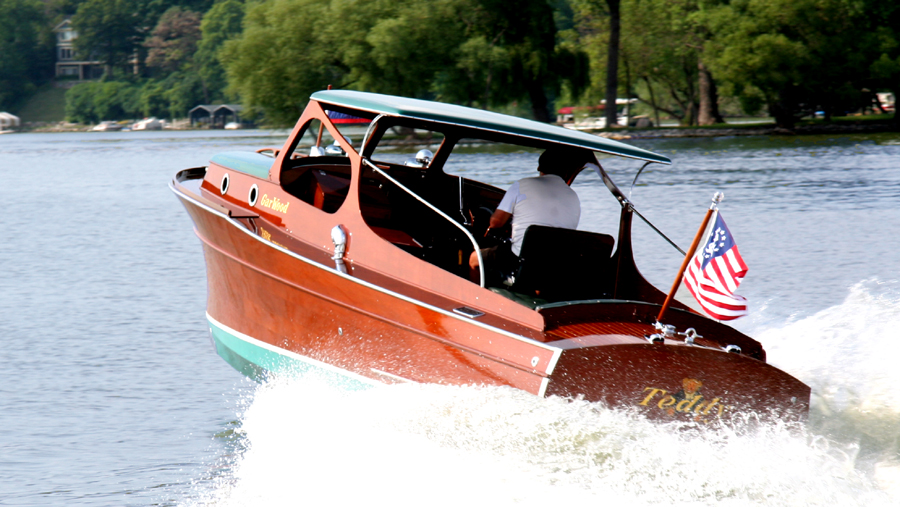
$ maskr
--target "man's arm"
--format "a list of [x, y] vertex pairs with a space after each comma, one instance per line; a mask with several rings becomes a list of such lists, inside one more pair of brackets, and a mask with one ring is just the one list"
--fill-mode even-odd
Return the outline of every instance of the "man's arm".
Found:
[[512, 216], [512, 214], [497, 208], [490, 218], [489, 225], [489, 229], [494, 229], [502, 227], [507, 223]]
[[491, 229], [497, 229], [502, 227], [509, 221], [512, 216], [514, 211], [514, 207], [520, 196], [519, 191], [519, 182], [515, 181], [510, 187], [504, 195], [497, 207], [490, 218], [488, 227], [484, 234], [487, 236]]

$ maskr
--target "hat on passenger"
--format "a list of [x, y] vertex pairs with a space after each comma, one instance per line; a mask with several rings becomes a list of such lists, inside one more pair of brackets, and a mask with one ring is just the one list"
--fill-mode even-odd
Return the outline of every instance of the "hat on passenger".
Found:
[[587, 163], [591, 161], [592, 155], [589, 150], [570, 147], [554, 146], [546, 150], [540, 155], [539, 160], [538, 171], [547, 174], [553, 174], [563, 176], [582, 168]]

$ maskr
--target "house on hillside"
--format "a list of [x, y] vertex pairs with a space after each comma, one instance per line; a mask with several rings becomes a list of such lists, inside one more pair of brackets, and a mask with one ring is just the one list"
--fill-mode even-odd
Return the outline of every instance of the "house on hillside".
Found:
[[102, 63], [98, 61], [82, 60], [77, 59], [74, 47], [74, 41], [77, 37], [77, 33], [72, 26], [70, 19], [65, 19], [52, 30], [56, 33], [56, 78], [77, 76], [79, 80], [100, 78], [103, 73]]

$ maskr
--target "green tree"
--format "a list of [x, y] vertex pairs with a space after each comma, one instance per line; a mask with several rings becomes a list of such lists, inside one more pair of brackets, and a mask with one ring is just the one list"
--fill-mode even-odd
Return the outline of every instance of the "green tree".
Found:
[[[638, 99], [652, 107], [659, 123], [659, 111], [678, 119], [682, 125], [698, 124], [702, 104], [706, 106], [707, 123], [721, 121], [717, 112], [714, 81], [709, 71], [701, 72], [704, 68], [702, 58], [708, 34], [697, 16], [702, 2], [698, 0], [625, 0], [621, 6], [621, 23], [622, 39], [619, 51], [622, 65], [618, 69], [618, 96]], [[603, 62], [601, 50], [606, 49], [607, 23], [598, 1], [579, 3], [581, 15], [579, 23], [588, 35], [587, 40], [595, 47], [594, 58]], [[609, 84], [603, 91], [607, 93], [613, 89], [609, 80], [610, 67], [606, 66], [606, 73], [593, 77], [598, 81], [605, 78]], [[595, 86], [590, 97], [606, 96]], [[707, 92], [705, 101], [701, 89]], [[607, 104], [613, 98], [605, 97]]]
[[46, 0], [45, 3], [52, 17], [56, 15], [63, 18], [66, 17], [70, 17], [76, 13], [78, 8], [85, 0]]
[[159, 70], [166, 74], [190, 67], [193, 63], [194, 54], [197, 50], [197, 44], [201, 37], [200, 26], [201, 15], [192, 11], [183, 10], [177, 5], [167, 10], [160, 18], [144, 45], [148, 50], [146, 65]]
[[140, 115], [141, 104], [140, 99], [141, 90], [139, 85], [122, 81], [107, 81], [103, 82], [89, 82], [77, 84], [66, 93], [66, 117], [71, 121], [86, 123], [94, 123], [100, 121], [129, 119]]
[[[529, 0], [518, 2], [510, 2], [503, 0], [475, 0], [463, 9], [467, 40], [478, 36], [491, 41], [508, 55], [505, 67], [498, 74], [496, 81], [499, 85], [493, 95], [498, 104], [527, 97], [534, 117], [538, 121], [550, 122], [548, 91], [555, 94], [559, 85], [555, 71], [561, 71], [554, 64], [556, 53], [556, 29], [553, 10], [545, 0]], [[493, 80], [493, 76], [486, 76]]]
[[497, 0], [334, 0], [328, 2], [269, 0], [248, 6], [242, 36], [226, 43], [222, 55], [233, 90], [238, 91], [248, 106], [260, 106], [279, 121], [295, 118], [305, 103], [309, 93], [330, 84], [346, 88], [460, 102], [487, 108], [522, 100], [530, 104], [534, 118], [549, 122], [549, 98], [559, 87], [558, 71], [563, 70], [555, 61], [572, 55], [571, 51], [557, 54], [553, 12], [545, 0], [530, 0], [514, 3]]
[[489, 39], [484, 36], [479, 35], [467, 39], [459, 46], [456, 61], [439, 72], [439, 80], [434, 84], [439, 97], [452, 102], [461, 102], [471, 107], [476, 105], [486, 108], [502, 105], [508, 98], [505, 86], [512, 64], [513, 56], [509, 50], [499, 44], [496, 38]]
[[81, 83], [69, 89], [66, 93], [66, 106], [65, 104], [66, 117], [68, 121], [82, 123], [93, 123], [99, 121], [94, 110], [94, 104], [93, 100], [95, 83]]
[[139, 88], [131, 83], [119, 81], [96, 82], [93, 99], [94, 105], [94, 112], [99, 120], [120, 120], [132, 118], [139, 115]]
[[[226, 42], [222, 49], [222, 61], [226, 63], [229, 87], [239, 94], [246, 108], [263, 108], [270, 123], [287, 125], [297, 120], [308, 101], [309, 95], [331, 83], [340, 83], [347, 70], [341, 67], [335, 55], [335, 48], [324, 42], [321, 27], [331, 25], [343, 25], [345, 21], [331, 10], [330, 5], [320, 0], [270, 0], [247, 5], [242, 36]], [[348, 30], [347, 37], [355, 35]]]
[[169, 112], [169, 102], [166, 96], [166, 87], [162, 81], [155, 79], [148, 79], [141, 88], [138, 100], [140, 110], [144, 117], [166, 117]]
[[244, 15], [244, 6], [240, 0], [220, 0], [204, 15], [200, 26], [202, 35], [201, 39], [194, 57], [198, 73], [201, 77], [205, 102], [210, 103], [224, 99], [223, 93], [227, 85], [227, 78], [219, 56], [219, 52], [226, 41], [240, 35], [242, 30], [242, 22]]
[[163, 84], [165, 91], [163, 95], [168, 103], [168, 109], [169, 115], [173, 118], [181, 118], [185, 117], [190, 109], [203, 101], [204, 98], [201, 78], [196, 73], [188, 70], [171, 73], [165, 80]]
[[533, 117], [549, 122], [548, 93], [555, 94], [559, 87], [556, 72], [562, 70], [556, 66], [555, 29], [552, 10], [545, 0], [529, 0], [516, 3], [497, 0], [441, 0], [433, 2], [371, 0], [353, 3], [355, 10], [347, 9], [348, 0], [334, 0], [335, 11], [347, 12], [343, 24], [332, 26], [330, 39], [339, 47], [340, 63], [348, 69], [347, 83], [354, 88], [418, 97], [435, 96], [439, 99], [487, 108], [503, 106], [512, 101], [524, 100], [530, 104]]
[[[663, 0], [634, 0], [629, 2], [626, 16], [630, 39], [625, 50], [629, 69], [646, 84], [645, 88], [648, 95], [655, 89], [661, 92], [652, 96], [653, 107], [678, 119], [681, 125], [695, 125], [699, 123], [702, 81], [706, 80], [707, 92], [712, 92], [711, 77], [708, 70], [704, 76], [700, 71], [705, 69], [701, 59], [705, 44], [704, 27], [697, 22], [698, 2], [694, 0], [685, 0], [670, 2]], [[646, 12], [654, 12], [653, 20], [647, 20]], [[636, 41], [632, 34], [640, 34]]]
[[[185, 10], [201, 13], [207, 12], [212, 7], [214, 0], [143, 0], [145, 5], [144, 10], [145, 21], [148, 27], [156, 24], [161, 16], [167, 11], [173, 7], [179, 7]], [[67, 0], [71, 2], [77, 0]]]
[[893, 119], [895, 128], [900, 128], [900, 117], [897, 113], [896, 103], [900, 96], [900, 5], [896, 2], [887, 3], [870, 1], [866, 9], [872, 24], [869, 43], [871, 54], [870, 74], [872, 82], [868, 84], [875, 90], [893, 92], [895, 99], [895, 109]]
[[135, 53], [145, 31], [145, 6], [141, 0], [85, 0], [79, 7], [71, 22], [78, 33], [78, 37], [75, 41], [75, 47], [83, 59], [94, 56], [105, 64], [107, 78], [111, 75], [114, 68], [124, 65]]
[[53, 58], [51, 41], [41, 2], [37, 0], [0, 0], [0, 109], [11, 108], [31, 94], [41, 82], [52, 76]]
[[463, 40], [462, 25], [459, 21], [459, 0], [437, 0], [433, 2], [422, 2], [415, 0], [333, 0], [330, 15], [341, 18], [341, 23], [333, 23], [325, 29], [323, 41], [333, 46], [339, 67], [347, 70], [342, 84], [360, 90], [416, 97], [427, 97], [431, 92], [431, 85], [437, 73], [453, 64], [453, 52]]
[[621, 0], [605, 0], [609, 14], [609, 33], [605, 101], [606, 107], [604, 116], [605, 116], [607, 127], [614, 127], [618, 125], [617, 120], [618, 112], [617, 108], [618, 88], [618, 70], [621, 24]]
[[710, 10], [709, 25], [714, 36], [707, 48], [712, 56], [710, 66], [724, 82], [723, 91], [741, 99], [747, 109], [754, 101], [762, 99], [779, 126], [790, 128], [801, 117], [822, 109], [829, 118], [833, 113], [854, 110], [866, 102], [859, 83], [861, 77], [869, 76], [869, 66], [861, 44], [867, 40], [868, 16], [858, 1], [851, 0], [746, 0], [722, 5]]

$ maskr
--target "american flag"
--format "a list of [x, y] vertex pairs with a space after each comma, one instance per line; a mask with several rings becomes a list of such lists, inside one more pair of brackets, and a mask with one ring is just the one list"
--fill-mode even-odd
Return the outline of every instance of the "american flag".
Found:
[[684, 283], [705, 312], [717, 320], [731, 320], [748, 314], [747, 301], [744, 297], [733, 294], [740, 284], [748, 269], [741, 256], [732, 236], [720, 214], [716, 212], [715, 220], [705, 243], [697, 252], [691, 261], [684, 275]]

